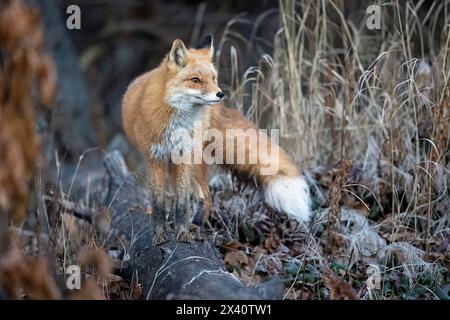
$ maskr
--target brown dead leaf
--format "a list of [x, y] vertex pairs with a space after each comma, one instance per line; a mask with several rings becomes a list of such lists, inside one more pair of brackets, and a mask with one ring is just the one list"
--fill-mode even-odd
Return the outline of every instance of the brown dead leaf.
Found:
[[232, 240], [232, 241], [225, 244], [225, 247], [231, 249], [237, 249], [235, 250], [245, 247], [244, 244], [243, 244], [236, 240]]
[[278, 235], [274, 233], [271, 233], [265, 242], [265, 248], [269, 251], [267, 252], [271, 253], [275, 252], [279, 248], [281, 243], [280, 239]]
[[234, 251], [231, 251], [227, 253], [226, 254], [224, 260], [225, 263], [231, 266], [236, 267], [240, 267], [244, 265], [248, 265], [248, 258], [246, 254], [242, 251], [238, 250]]
[[330, 300], [355, 300], [360, 299], [355, 291], [350, 285], [334, 275], [332, 271], [326, 268], [324, 275], [325, 283], [329, 291]]

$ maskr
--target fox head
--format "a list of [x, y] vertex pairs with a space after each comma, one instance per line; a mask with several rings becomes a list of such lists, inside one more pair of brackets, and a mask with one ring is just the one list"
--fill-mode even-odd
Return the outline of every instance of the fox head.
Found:
[[214, 105], [222, 101], [224, 94], [217, 84], [217, 72], [212, 62], [214, 51], [212, 35], [208, 35], [196, 49], [187, 49], [182, 41], [178, 39], [173, 42], [172, 47], [166, 61], [167, 65], [167, 71], [166, 100], [169, 105], [181, 109], [187, 109], [200, 106]]

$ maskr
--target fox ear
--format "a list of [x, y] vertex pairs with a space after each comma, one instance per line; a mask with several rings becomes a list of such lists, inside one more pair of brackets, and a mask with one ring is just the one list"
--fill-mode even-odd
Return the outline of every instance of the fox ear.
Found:
[[169, 65], [171, 65], [177, 67], [184, 67], [187, 63], [188, 56], [189, 54], [184, 44], [180, 39], [175, 39], [172, 45], [172, 47], [169, 56]]
[[209, 49], [211, 57], [212, 58], [214, 54], [213, 37], [214, 36], [210, 33], [209, 33], [200, 41], [196, 47], [196, 49]]

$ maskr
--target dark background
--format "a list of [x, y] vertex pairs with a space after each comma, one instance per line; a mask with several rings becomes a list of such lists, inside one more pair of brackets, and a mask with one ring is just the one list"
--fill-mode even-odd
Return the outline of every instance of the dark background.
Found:
[[[156, 67], [168, 51], [174, 39], [180, 38], [190, 47], [210, 32], [215, 36], [216, 60], [221, 88], [228, 94], [232, 85], [232, 77], [240, 77], [248, 68], [257, 64], [262, 55], [272, 53], [274, 36], [280, 27], [278, 12], [279, 3], [275, 0], [249, 1], [190, 1], [134, 0], [130, 1], [68, 0], [61, 1], [45, 0], [28, 0], [40, 9], [46, 29], [46, 43], [57, 65], [59, 94], [50, 121], [43, 121], [43, 126], [48, 136], [47, 158], [51, 158], [55, 149], [61, 151], [62, 159], [70, 162], [75, 161], [87, 148], [97, 146], [105, 149], [116, 134], [121, 132], [121, 100], [127, 86], [136, 76]], [[368, 1], [336, 1], [347, 18], [354, 21], [356, 26], [360, 26]], [[65, 25], [67, 17], [66, 8], [74, 3], [81, 8], [81, 30], [68, 30]], [[237, 66], [238, 74], [232, 74], [231, 54], [234, 49], [238, 58], [233, 66]], [[335, 46], [342, 46], [337, 36]]]

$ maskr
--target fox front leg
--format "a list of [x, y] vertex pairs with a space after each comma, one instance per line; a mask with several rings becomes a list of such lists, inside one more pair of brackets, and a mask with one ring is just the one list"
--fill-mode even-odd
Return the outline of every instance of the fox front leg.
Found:
[[180, 164], [182, 165], [175, 165], [173, 172], [174, 172], [175, 176], [176, 199], [175, 208], [175, 222], [176, 240], [182, 242], [193, 243], [193, 238], [189, 232], [190, 222], [189, 216], [192, 205], [190, 200], [191, 186], [191, 181], [192, 169], [190, 165]]
[[206, 167], [205, 163], [200, 165], [196, 165], [195, 170], [195, 176], [194, 180], [196, 189], [196, 193], [199, 204], [199, 208], [194, 217], [194, 221], [192, 221], [203, 229], [208, 220], [210, 214], [211, 208], [211, 198], [210, 198]]
[[164, 190], [165, 184], [165, 169], [163, 164], [159, 162], [155, 161], [148, 161], [148, 172], [150, 191], [150, 200], [152, 211], [151, 216], [152, 220], [152, 224], [154, 227], [154, 234], [152, 242], [152, 245], [157, 246], [169, 241], [169, 238], [166, 229], [165, 199], [164, 198], [165, 194]]

